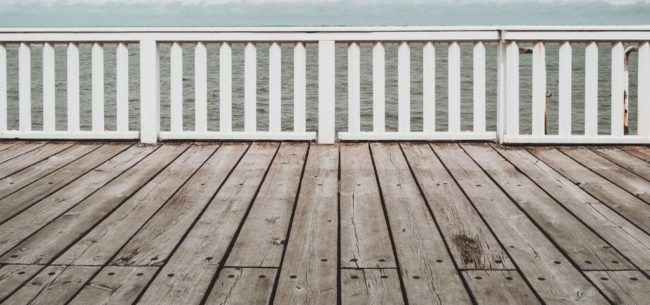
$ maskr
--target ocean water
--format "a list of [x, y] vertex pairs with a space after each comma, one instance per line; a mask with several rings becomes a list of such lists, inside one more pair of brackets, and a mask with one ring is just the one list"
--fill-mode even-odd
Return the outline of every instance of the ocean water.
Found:
[[[572, 130], [577, 134], [584, 132], [584, 44], [573, 44], [572, 72]], [[447, 102], [447, 43], [436, 43], [435, 85], [436, 95], [436, 130], [446, 131], [448, 121]], [[604, 134], [609, 133], [610, 105], [611, 44], [599, 44], [599, 131]], [[471, 131], [473, 114], [472, 44], [461, 42], [461, 129]], [[236, 43], [232, 45], [232, 68], [233, 130], [243, 130], [244, 79], [244, 44]], [[551, 95], [547, 101], [547, 126], [549, 134], [557, 133], [558, 103], [558, 44], [549, 42], [546, 46], [547, 90]], [[208, 130], [219, 130], [219, 44], [210, 42], [207, 46], [208, 54]], [[361, 43], [361, 113], [362, 131], [372, 131], [372, 43]], [[422, 52], [422, 43], [411, 43], [411, 128], [415, 131], [422, 130]], [[389, 131], [397, 130], [397, 44], [389, 42], [386, 46], [386, 124]], [[336, 130], [347, 130], [347, 45], [339, 42], [336, 46]], [[282, 129], [288, 131], [293, 129], [293, 44], [282, 44]], [[268, 129], [268, 44], [257, 44], [257, 108], [258, 130]], [[183, 44], [183, 70], [184, 130], [194, 130], [194, 44]], [[91, 44], [80, 44], [80, 89], [82, 130], [91, 130]], [[67, 121], [66, 46], [56, 44], [55, 49], [55, 66], [57, 129], [65, 130]], [[532, 54], [520, 54], [520, 131], [525, 134], [531, 131]], [[315, 131], [317, 124], [318, 64], [316, 44], [307, 44], [307, 128]], [[116, 44], [105, 44], [105, 120], [107, 130], [115, 130], [115, 48]], [[32, 126], [34, 130], [42, 130], [42, 45], [34, 44], [32, 48]], [[18, 46], [10, 43], [7, 47], [8, 69], [8, 113], [10, 129], [18, 129]], [[486, 110], [488, 130], [495, 130], [496, 116], [496, 44], [486, 44]], [[130, 127], [137, 130], [139, 122], [139, 55], [137, 45], [129, 45]], [[161, 44], [161, 130], [169, 130], [170, 118], [170, 99], [169, 44]], [[633, 52], [630, 58], [630, 133], [636, 133], [637, 56]]]
[[[26, 0], [22, 1], [6, 0], [0, 8], [0, 27], [138, 26], [309, 26], [452, 25], [650, 25], [650, 1], [642, 0], [575, 1], [553, 0], [528, 1], [520, 0], [500, 0], [496, 1], [460, 0], [351, 1], [333, 0], [304, 1], [296, 0], [251, 0], [241, 1], [219, 0]], [[414, 42], [411, 46], [411, 104], [412, 130], [422, 130], [422, 89], [424, 85], [434, 85], [436, 89], [436, 130], [444, 131], [447, 127], [447, 44], [436, 44], [436, 84], [422, 84], [422, 44]], [[584, 44], [573, 44], [572, 72], [572, 130], [577, 134], [584, 132]], [[609, 134], [610, 104], [611, 44], [599, 44], [599, 132]], [[386, 130], [397, 130], [397, 44], [386, 44]], [[347, 130], [347, 50], [344, 42], [336, 45], [336, 130]], [[219, 44], [208, 44], [208, 126], [210, 130], [219, 130]], [[472, 128], [472, 44], [461, 44], [461, 126], [464, 131]], [[372, 121], [372, 44], [361, 44], [361, 103], [362, 130], [370, 132]], [[293, 119], [293, 45], [282, 44], [282, 129], [291, 131]], [[558, 44], [550, 43], [546, 45], [547, 67], [547, 88], [550, 94], [547, 105], [548, 134], [557, 133], [558, 61]], [[257, 44], [258, 129], [263, 130], [268, 127], [268, 44]], [[193, 45], [185, 43], [183, 62], [184, 129], [192, 131], [194, 124], [194, 70]], [[520, 119], [521, 133], [530, 133], [532, 73], [531, 54], [520, 54]], [[243, 130], [243, 44], [233, 44], [233, 122], [235, 130]], [[307, 44], [307, 128], [315, 131], [317, 123], [317, 45]], [[115, 130], [115, 44], [105, 44], [105, 101], [106, 129]], [[32, 48], [32, 109], [34, 130], [42, 129], [42, 45], [34, 44]], [[66, 129], [66, 45], [56, 45], [56, 95], [57, 129]], [[90, 44], [81, 44], [81, 121], [83, 130], [90, 130], [91, 69]], [[17, 45], [8, 43], [8, 107], [9, 127], [15, 129], [18, 125], [18, 92]], [[494, 130], [496, 121], [496, 44], [488, 44], [486, 61], [487, 97], [487, 130]], [[129, 45], [130, 127], [137, 130], [139, 124], [138, 45]], [[169, 44], [162, 44], [161, 50], [161, 126], [163, 130], [169, 130]], [[630, 58], [630, 133], [636, 133], [637, 58], [634, 52]]]

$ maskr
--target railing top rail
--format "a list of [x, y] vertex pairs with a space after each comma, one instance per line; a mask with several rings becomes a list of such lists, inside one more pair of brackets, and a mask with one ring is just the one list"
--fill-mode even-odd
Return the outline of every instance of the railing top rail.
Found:
[[615, 31], [650, 31], [650, 25], [601, 26], [382, 26], [360, 27], [337, 26], [309, 27], [276, 27], [272, 26], [262, 27], [24, 27], [20, 28], [14, 27], [0, 27], [0, 33], [266, 33], [360, 33], [383, 32], [449, 32], [505, 31], [544, 32], [592, 32]]

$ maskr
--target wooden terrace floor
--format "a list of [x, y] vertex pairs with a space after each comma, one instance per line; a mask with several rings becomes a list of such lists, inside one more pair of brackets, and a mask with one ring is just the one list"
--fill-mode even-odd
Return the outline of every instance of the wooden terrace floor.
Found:
[[0, 303], [5, 304], [336, 304], [650, 304], [650, 148], [641, 146], [613, 147], [501, 147], [490, 144], [350, 143], [326, 146], [299, 142], [267, 143], [177, 143], [153, 146], [124, 143], [0, 142]]

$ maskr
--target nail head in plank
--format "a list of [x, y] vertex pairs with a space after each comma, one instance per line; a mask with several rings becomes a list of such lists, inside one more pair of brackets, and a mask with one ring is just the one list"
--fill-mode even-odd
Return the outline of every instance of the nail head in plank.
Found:
[[276, 275], [276, 268], [223, 268], [209, 295], [205, 304], [209, 305], [213, 304], [217, 305], [262, 305], [269, 304]]
[[640, 305], [647, 304], [650, 299], [650, 280], [642, 273], [638, 271], [591, 271], [585, 273], [595, 284], [614, 304], [629, 305]]
[[360, 304], [387, 305], [398, 305], [405, 304], [400, 285], [398, 272], [394, 269], [343, 269], [341, 272], [341, 292], [342, 304]]
[[84, 305], [91, 304], [96, 305], [119, 304], [132, 304], [154, 275], [157, 268], [153, 267], [123, 267], [109, 266], [104, 268], [87, 284], [80, 291], [68, 304], [73, 305]]
[[23, 286], [2, 303], [5, 305], [11, 305], [28, 304], [32, 305], [59, 304], [65, 304], [77, 293], [100, 267], [76, 266], [50, 266], [43, 269]]
[[463, 274], [476, 301], [480, 305], [524, 304], [530, 305], [537, 304], [541, 304], [532, 291], [527, 285], [522, 277], [515, 271], [499, 271], [474, 270], [470, 271], [464, 271]]
[[4, 299], [10, 295], [17, 289], [30, 279], [34, 275], [43, 268], [43, 266], [33, 265], [5, 265], [0, 268], [0, 300]]

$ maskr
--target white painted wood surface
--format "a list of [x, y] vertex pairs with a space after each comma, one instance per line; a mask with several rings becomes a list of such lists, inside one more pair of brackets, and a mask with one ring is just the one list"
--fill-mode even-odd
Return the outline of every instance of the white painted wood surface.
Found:
[[42, 79], [43, 83], [43, 130], [49, 132], [55, 131], [55, 56], [54, 44], [45, 42], [43, 48], [43, 75]]
[[78, 132], [80, 128], [80, 118], [79, 105], [80, 101], [79, 94], [79, 83], [80, 79], [79, 70], [79, 45], [76, 43], [69, 43], [67, 49], [67, 128], [68, 132]]
[[183, 52], [181, 44], [174, 42], [170, 49], [170, 110], [171, 130], [174, 132], [179, 132], [183, 131]]
[[3, 132], [7, 130], [7, 65], [6, 48], [4, 44], [0, 44], [0, 132]]
[[126, 43], [118, 43], [116, 53], [116, 112], [117, 120], [116, 127], [118, 132], [125, 132], [129, 130], [129, 51]]
[[382, 42], [377, 42], [373, 48], [373, 132], [378, 133], [383, 133], [385, 130], [385, 50]]
[[[195, 56], [194, 60], [195, 70], [195, 82], [194, 86], [195, 94], [195, 132], [207, 132], [207, 48], [203, 42], [198, 42], [195, 47]], [[224, 67], [220, 66], [220, 76], [221, 76], [223, 68]], [[223, 60], [220, 53], [220, 65]], [[223, 81], [220, 77], [221, 83]]]
[[19, 47], [19, 130], [22, 132], [27, 132], [31, 131], [31, 49], [29, 44], [21, 43]]
[[638, 135], [650, 139], [650, 43], [646, 42], [641, 44], [639, 48], [638, 75]]
[[423, 83], [422, 87], [423, 93], [423, 132], [427, 133], [431, 133], [435, 132], [435, 48], [432, 42], [425, 42], [423, 49]]
[[[232, 49], [229, 43], [222, 43], [219, 52], [220, 64], [219, 69], [220, 91], [220, 111], [219, 115], [220, 121], [220, 132], [232, 132]], [[207, 124], [207, 110], [206, 108], [202, 118], [205, 116], [205, 120]], [[207, 58], [205, 64], [207, 70]], [[207, 96], [206, 99], [206, 103], [205, 107], [207, 107]], [[204, 130], [207, 130], [207, 125]], [[207, 71], [205, 76], [207, 77]], [[206, 89], [206, 95], [207, 93], [207, 87]], [[207, 78], [206, 79], [206, 85], [207, 83]]]
[[348, 47], [348, 132], [353, 133], [360, 133], [360, 94], [361, 90], [360, 67], [360, 52], [359, 45], [355, 42], [351, 42]]
[[617, 42], [612, 44], [611, 59], [612, 57], [611, 75], [611, 135], [618, 137], [622, 137], [624, 133], [624, 92], [625, 88], [624, 83], [624, 61], [625, 53], [623, 44], [621, 42]]
[[473, 130], [477, 133], [484, 133], [486, 130], [486, 110], [485, 106], [486, 100], [486, 54], [484, 42], [480, 41], [474, 44], [473, 51]]
[[304, 43], [298, 41], [294, 48], [294, 133], [304, 133], [306, 130], [306, 49]]
[[281, 49], [278, 43], [272, 43], [269, 50], [269, 132], [273, 133], [277, 133], [281, 132], [281, 94], [282, 88], [281, 75], [282, 71], [281, 66]]
[[585, 135], [592, 137], [598, 135], [598, 58], [598, 46], [596, 42], [589, 42], [586, 47], [585, 56]]
[[448, 53], [448, 108], [448, 129], [450, 133], [456, 133], [460, 132], [461, 120], [461, 90], [460, 86], [461, 82], [460, 75], [461, 67], [460, 52], [460, 48], [458, 43], [455, 41], [449, 44]]
[[410, 132], [410, 65], [410, 49], [408, 43], [403, 42], [399, 44], [398, 53], [398, 129], [400, 133], [405, 133]]
[[563, 42], [560, 44], [559, 55], [559, 78], [558, 83], [559, 89], [559, 104], [558, 111], [559, 119], [558, 117], [559, 133], [560, 136], [566, 137], [571, 135], [571, 114], [572, 92], [572, 51], [570, 42]]
[[511, 42], [506, 45], [505, 53], [505, 72], [506, 76], [505, 83], [505, 107], [504, 111], [505, 119], [505, 133], [508, 135], [519, 135], [519, 48], [516, 42]]
[[94, 43], [92, 47], [92, 90], [92, 131], [98, 133], [104, 131], [105, 126], [104, 123], [104, 48], [102, 43]]
[[335, 142], [335, 41], [320, 41], [318, 45], [318, 95], [318, 143], [331, 144]]
[[532, 91], [532, 134], [535, 136], [541, 136], [545, 135], [546, 125], [545, 127], [546, 113], [546, 71], [545, 50], [545, 46], [543, 42], [537, 42], [533, 47], [533, 74], [532, 82], [533, 86]]
[[246, 44], [244, 52], [244, 75], [245, 79], [244, 90], [244, 128], [245, 132], [250, 133], [255, 132], [257, 128], [256, 120], [257, 88], [257, 53], [255, 44], [250, 42]]

